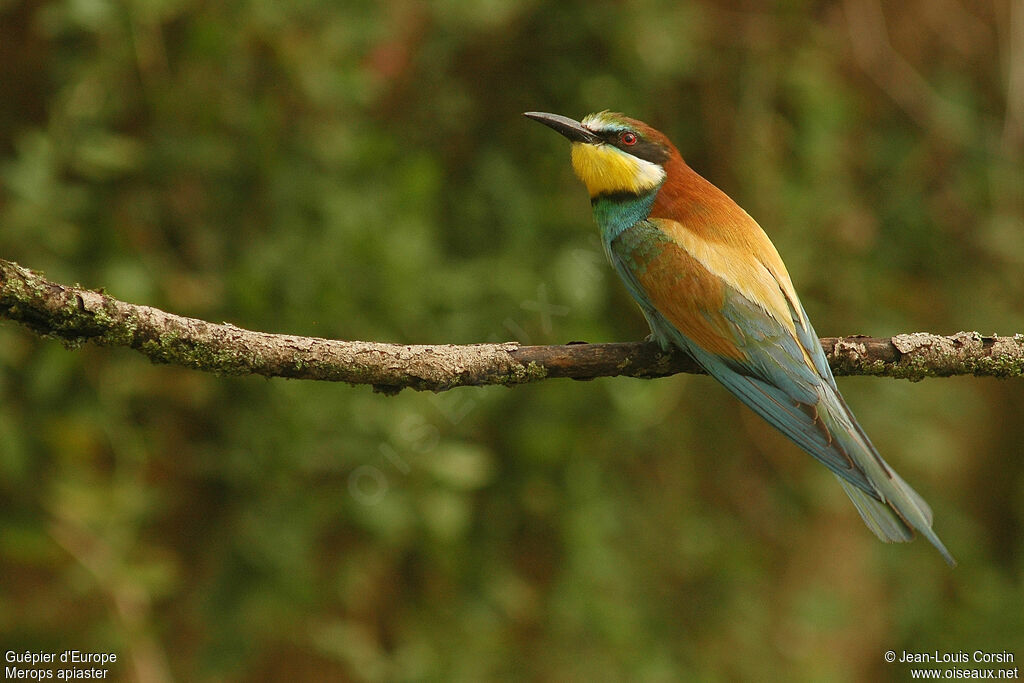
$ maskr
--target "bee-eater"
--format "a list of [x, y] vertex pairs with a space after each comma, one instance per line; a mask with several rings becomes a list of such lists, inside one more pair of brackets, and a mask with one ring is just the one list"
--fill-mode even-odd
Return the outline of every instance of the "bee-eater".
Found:
[[951, 566], [956, 562], [932, 529], [932, 513], [926, 502], [882, 459], [842, 398], [822, 349], [779, 254], [759, 225], [722, 191], [692, 170], [664, 134], [637, 120], [607, 111], [586, 116], [581, 122], [551, 113], [528, 112], [524, 115], [550, 127], [570, 140], [573, 170], [586, 186], [607, 257], [648, 320], [654, 339], [665, 349], [676, 347], [684, 351], [745, 404], [832, 471], [870, 529], [884, 542], [911, 541], [916, 528], [935, 546]]

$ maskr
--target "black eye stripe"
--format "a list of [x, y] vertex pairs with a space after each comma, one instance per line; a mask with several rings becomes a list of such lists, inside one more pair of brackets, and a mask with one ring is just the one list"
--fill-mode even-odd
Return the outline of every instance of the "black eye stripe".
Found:
[[[669, 157], [668, 149], [662, 144], [645, 139], [641, 134], [636, 131], [627, 129], [594, 131], [604, 142], [640, 159], [660, 164], [665, 162]], [[624, 145], [619, 137], [626, 132], [633, 133], [636, 137], [636, 142], [631, 145]]]
[[633, 131], [628, 131], [636, 135], [636, 142], [629, 146], [621, 142], [620, 137], [624, 131], [616, 131], [603, 134], [602, 136], [607, 142], [633, 156], [654, 163], [662, 163], [668, 159], [669, 155], [668, 150], [662, 144], [644, 139], [641, 135]]

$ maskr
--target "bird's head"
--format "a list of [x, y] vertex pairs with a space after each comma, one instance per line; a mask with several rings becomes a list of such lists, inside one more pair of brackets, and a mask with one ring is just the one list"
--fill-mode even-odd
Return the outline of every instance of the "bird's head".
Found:
[[604, 196], [644, 196], [658, 189], [666, 179], [665, 165], [676, 150], [663, 134], [644, 123], [621, 114], [605, 111], [588, 115], [578, 122], [560, 115], [538, 112], [525, 112], [525, 116], [548, 126], [565, 136], [571, 143], [571, 160], [576, 175], [584, 182], [592, 199]]

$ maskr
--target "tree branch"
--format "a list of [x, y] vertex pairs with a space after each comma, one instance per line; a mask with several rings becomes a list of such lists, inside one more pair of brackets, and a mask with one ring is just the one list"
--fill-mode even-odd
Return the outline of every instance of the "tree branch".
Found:
[[[412, 345], [334, 340], [250, 331], [227, 323], [217, 324], [171, 314], [152, 307], [122, 302], [101, 292], [50, 282], [39, 273], [0, 258], [0, 315], [20, 323], [41, 335], [58, 338], [72, 348], [89, 341], [102, 345], [130, 347], [156, 362], [230, 375], [250, 374], [374, 385], [375, 390], [393, 393], [405, 388], [440, 391], [463, 385], [514, 385], [557, 376], [583, 380], [606, 376], [657, 377], [702, 372], [685, 353], [663, 352], [652, 342], [523, 346], [515, 342], [465, 345]], [[878, 375], [916, 380], [967, 374], [1002, 377], [1024, 376], [1024, 334], [1009, 337], [983, 336], [973, 331], [944, 337], [923, 333], [903, 334], [888, 338], [853, 337], [820, 339], [835, 375]]]

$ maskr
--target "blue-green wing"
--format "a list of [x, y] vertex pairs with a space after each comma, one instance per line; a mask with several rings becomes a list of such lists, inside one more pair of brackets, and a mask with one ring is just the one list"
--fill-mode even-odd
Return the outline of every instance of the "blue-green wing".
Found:
[[[641, 223], [606, 245], [609, 259], [644, 312], [655, 338], [665, 347], [674, 346], [684, 350], [745, 404], [832, 471], [837, 476], [869, 528], [885, 541], [905, 541], [913, 539], [912, 527], [922, 531], [952, 565], [953, 559], [931, 529], [932, 515], [930, 508], [881, 458], [839, 394], [820, 343], [799, 302], [779, 284], [789, 306], [793, 328], [769, 314], [766, 307], [754, 302], [713, 274], [707, 272], [668, 277], [653, 271], [658, 267], [698, 269], [700, 265], [678, 244], [660, 237], [654, 249], [651, 235], [657, 226]], [[681, 297], [693, 297], [697, 291], [697, 300], [682, 308], [676, 305]], [[697, 330], [705, 341], [704, 345], [682, 330]], [[709, 329], [715, 331], [713, 349], [707, 341]], [[700, 296], [705, 296], [707, 305], [702, 306]], [[638, 249], [647, 252], [639, 258]]]
[[[803, 332], [803, 336], [814, 340], [807, 350], [816, 367], [808, 366], [798, 338], [794, 338], [780, 323], [728, 285], [721, 284], [722, 297], [714, 303], [719, 309], [702, 312], [709, 321], [713, 319], [737, 352], [732, 359], [708, 350], [681, 332], [678, 324], [668, 320], [658, 307], [657, 300], [672, 296], [673, 292], [656, 292], [644, 287], [636, 272], [636, 251], [645, 248], [652, 237], [646, 234], [641, 242], [636, 233], [653, 231], [656, 227], [639, 224], [606, 246], [609, 259], [648, 320], [655, 339], [664, 347], [674, 346], [686, 351], [703, 367], [753, 410], [841, 477], [870, 495], [878, 496], [875, 489], [823, 424], [816, 408], [820, 401], [819, 388], [822, 384], [835, 385], [813, 328]], [[659, 245], [661, 250], [682, 248], [670, 243]]]

